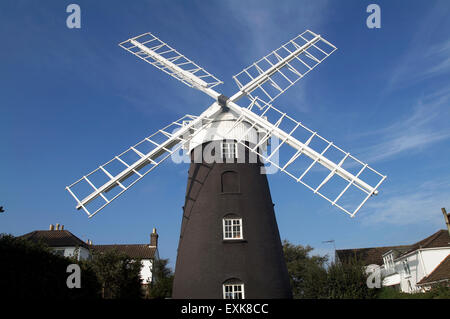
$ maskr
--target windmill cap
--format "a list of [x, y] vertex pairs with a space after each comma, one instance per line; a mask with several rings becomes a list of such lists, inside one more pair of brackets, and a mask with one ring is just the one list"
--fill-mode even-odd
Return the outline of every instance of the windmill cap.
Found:
[[212, 141], [233, 140], [240, 140], [249, 142], [253, 144], [257, 144], [258, 138], [257, 130], [248, 122], [242, 121], [236, 125], [237, 117], [232, 112], [226, 111], [218, 114], [209, 125], [200, 132], [194, 136], [190, 142], [188, 147], [189, 153], [198, 146]]

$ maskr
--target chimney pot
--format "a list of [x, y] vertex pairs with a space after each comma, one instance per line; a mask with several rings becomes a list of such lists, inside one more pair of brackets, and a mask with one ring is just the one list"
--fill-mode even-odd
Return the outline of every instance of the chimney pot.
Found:
[[157, 247], [158, 243], [158, 238], [159, 236], [156, 231], [156, 228], [153, 228], [153, 230], [150, 236], [150, 246], [155, 247]]
[[63, 230], [64, 230], [64, 225], [61, 225], [60, 229]]
[[52, 224], [50, 224], [49, 229], [50, 231], [54, 230], [54, 225]]
[[57, 223], [56, 226], [56, 230], [59, 230], [59, 223]]

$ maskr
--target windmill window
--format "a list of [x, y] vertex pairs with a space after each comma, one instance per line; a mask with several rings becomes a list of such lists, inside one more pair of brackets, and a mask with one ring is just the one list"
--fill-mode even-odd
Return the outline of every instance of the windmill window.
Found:
[[240, 218], [224, 218], [223, 221], [223, 238], [228, 240], [243, 239], [242, 224], [242, 219]]
[[223, 286], [223, 298], [226, 299], [245, 299], [244, 284], [240, 282], [236, 282], [233, 280], [234, 281], [224, 283]]
[[237, 143], [233, 142], [222, 142], [221, 144], [222, 158], [228, 159], [226, 158], [232, 159], [237, 158]]
[[222, 193], [237, 193], [240, 191], [239, 180], [239, 174], [233, 171], [227, 171], [222, 174], [221, 179], [221, 189]]

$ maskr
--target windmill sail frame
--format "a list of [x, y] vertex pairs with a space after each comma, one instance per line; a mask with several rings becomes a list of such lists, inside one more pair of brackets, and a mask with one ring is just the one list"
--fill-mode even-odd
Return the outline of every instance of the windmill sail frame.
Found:
[[[137, 182], [157, 167], [187, 143], [207, 125], [208, 121], [205, 116], [197, 117], [190, 115], [185, 116], [159, 130], [128, 149], [70, 185], [65, 188], [74, 198], [77, 202], [76, 209], [83, 209], [89, 217], [93, 217], [97, 213], [130, 188]], [[122, 169], [116, 174], [111, 173], [107, 167], [113, 162], [122, 164]], [[98, 173], [102, 173], [106, 180], [100, 185], [96, 184], [91, 177]], [[85, 196], [81, 197], [75, 189], [81, 187], [86, 188], [87, 185], [90, 192]], [[88, 205], [95, 200], [101, 198], [101, 204], [94, 208], [92, 212], [88, 209]], [[131, 153], [137, 155], [138, 159], [131, 163], [127, 162], [126, 156]], [[122, 190], [111, 198], [108, 198], [108, 192], [117, 187]], [[151, 149], [145, 154], [139, 150], [144, 144]], [[166, 138], [163, 142], [157, 142], [154, 137], [157, 135], [161, 135]], [[135, 178], [129, 185], [124, 185], [125, 181], [133, 177]], [[178, 131], [171, 133], [170, 131], [178, 129]], [[141, 170], [148, 167], [143, 173]]]
[[[256, 153], [263, 159], [329, 202], [353, 217], [370, 197], [378, 193], [378, 188], [387, 177], [338, 147], [301, 123], [271, 105], [274, 100], [337, 50], [335, 46], [314, 32], [307, 30], [251, 65], [233, 77], [240, 90], [228, 98], [212, 89], [223, 82], [152, 34], [145, 33], [122, 42], [119, 46], [141, 59], [175, 78], [190, 87], [198, 89], [213, 98], [215, 102], [198, 117], [187, 115], [155, 133], [163, 134], [166, 138], [161, 142], [156, 142], [151, 139], [153, 135], [147, 138], [80, 179], [66, 188], [77, 202], [77, 209], [82, 209], [91, 217], [127, 190], [184, 145], [188, 144], [193, 137], [208, 126], [218, 113], [224, 110], [229, 110], [237, 116], [235, 126], [244, 121], [250, 124], [250, 129], [256, 129], [264, 134], [255, 146], [243, 142], [246, 132], [238, 141], [251, 151]], [[340, 203], [342, 196], [355, 188], [364, 194], [364, 198], [355, 208], [350, 210]], [[328, 185], [336, 176], [345, 181], [345, 185], [336, 197], [332, 197], [323, 193], [322, 189]], [[312, 186], [304, 180], [318, 165], [326, 169], [327, 174], [317, 185]], [[302, 155], [313, 162], [298, 175], [289, 170]], [[285, 145], [295, 152], [282, 164], [273, 159]], [[259, 147], [274, 137], [282, 142], [266, 155]], [[112, 161], [116, 161], [124, 165], [118, 174], [112, 174], [104, 168]], [[85, 196], [81, 197], [73, 190], [81, 182], [86, 183], [91, 191]], [[107, 180], [99, 186], [92, 181], [91, 175], [98, 172], [104, 173]], [[96, 199], [104, 200], [101, 206], [90, 213], [86, 206]], [[350, 159], [361, 168], [354, 174], [344, 167]], [[250, 97], [250, 105], [245, 108], [235, 103], [244, 96]], [[366, 182], [362, 176], [367, 170], [377, 177], [376, 181]], [[141, 152], [136, 148], [143, 143], [149, 143], [154, 147], [148, 152]], [[129, 152], [139, 157], [130, 164], [121, 157]], [[331, 160], [327, 157], [330, 151], [334, 151], [342, 155], [336, 160]], [[121, 188], [120, 192], [109, 200], [106, 193], [117, 188]], [[318, 140], [325, 144], [325, 148], [317, 149], [311, 145]], [[170, 126], [176, 126], [180, 128], [175, 134], [167, 131]], [[123, 185], [131, 176], [136, 178], [130, 185]], [[300, 131], [307, 134], [304, 139], [295, 136]], [[266, 117], [269, 112], [276, 113], [275, 119]], [[287, 122], [292, 125], [286, 130], [282, 126]], [[140, 170], [150, 165], [149, 169], [142, 174]], [[260, 109], [255, 112], [254, 105]]]
[[[270, 163], [289, 176], [332, 204], [352, 217], [356, 214], [371, 196], [378, 194], [378, 189], [387, 177], [383, 175], [368, 165], [337, 146], [332, 142], [324, 138], [317, 133], [270, 104], [265, 104], [264, 109], [258, 115], [252, 111], [257, 102], [251, 103], [248, 108], [242, 108], [230, 100], [227, 104], [238, 117], [235, 126], [244, 121], [250, 124], [249, 130], [256, 129], [263, 133], [258, 145], [249, 145], [244, 139], [246, 132], [236, 141], [246, 148], [260, 156], [266, 163]], [[350, 210], [339, 203], [344, 194], [355, 188], [365, 195], [358, 204]], [[332, 198], [328, 195], [321, 192], [325, 185], [331, 181], [335, 175], [346, 181], [338, 195]], [[317, 165], [318, 164], [330, 172], [314, 187], [304, 180]], [[306, 169], [301, 170], [301, 174], [296, 175], [288, 169], [302, 155], [306, 156], [313, 161]], [[272, 159], [284, 144], [296, 151], [283, 163], [278, 162]], [[265, 155], [259, 147], [273, 137], [282, 142]], [[350, 162], [360, 167], [355, 175], [342, 166]], [[326, 157], [326, 153], [332, 151], [341, 155], [338, 161], [334, 162]], [[361, 175], [366, 172], [370, 172], [373, 176], [372, 185], [362, 179]], [[323, 142], [320, 150], [311, 146], [313, 139]], [[290, 129], [288, 133], [280, 128], [283, 122], [289, 122]], [[300, 130], [306, 141], [301, 141], [295, 136]], [[275, 113], [275, 117], [270, 121], [266, 118], [269, 112]]]

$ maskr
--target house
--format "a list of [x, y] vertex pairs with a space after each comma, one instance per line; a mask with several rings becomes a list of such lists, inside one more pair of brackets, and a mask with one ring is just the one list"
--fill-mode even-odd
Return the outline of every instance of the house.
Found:
[[430, 289], [433, 284], [438, 284], [446, 282], [447, 283], [449, 282], [450, 266], [450, 255], [448, 255], [429, 275], [425, 277], [416, 284], [421, 287], [425, 290], [426, 290]]
[[64, 229], [64, 225], [55, 224], [57, 225], [50, 225], [49, 230], [37, 230], [18, 237], [36, 242], [42, 242], [51, 248], [55, 254], [67, 257], [72, 257], [76, 256], [77, 260], [86, 259], [91, 257], [89, 244], [80, 239], [69, 231]]
[[440, 230], [428, 237], [411, 245], [350, 249], [336, 250], [336, 261], [341, 262], [346, 262], [352, 259], [356, 259], [362, 262], [366, 266], [366, 270], [373, 273], [378, 272], [381, 276], [383, 286], [391, 286], [403, 292], [409, 293], [423, 291], [428, 289], [435, 283], [448, 281], [450, 277], [450, 263], [449, 259], [450, 251], [450, 236], [448, 230]]
[[102, 252], [115, 249], [123, 252], [131, 258], [140, 259], [142, 264], [141, 273], [141, 278], [143, 285], [147, 285], [153, 281], [153, 266], [155, 261], [159, 259], [158, 246], [158, 236], [155, 227], [150, 236], [150, 244], [129, 244], [107, 245], [93, 245], [89, 239], [85, 242], [80, 239], [69, 231], [64, 229], [64, 225], [55, 224], [57, 225], [50, 225], [49, 230], [39, 230], [28, 233], [19, 237], [36, 242], [40, 241], [50, 247], [54, 253], [66, 257], [71, 257], [76, 256], [78, 260], [92, 258], [92, 251]]
[[154, 227], [150, 237], [150, 244], [125, 244], [103, 245], [91, 245], [92, 249], [97, 252], [103, 252], [116, 249], [126, 254], [131, 258], [140, 259], [142, 264], [141, 273], [141, 279], [143, 284], [147, 285], [153, 281], [153, 268], [154, 262], [159, 259], [158, 246], [158, 235]]

